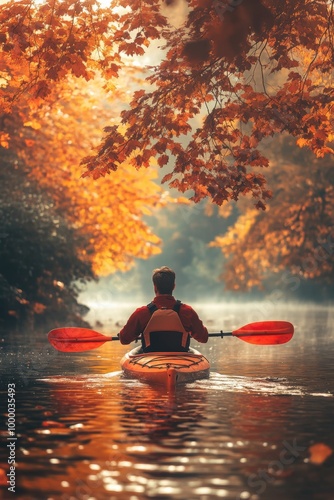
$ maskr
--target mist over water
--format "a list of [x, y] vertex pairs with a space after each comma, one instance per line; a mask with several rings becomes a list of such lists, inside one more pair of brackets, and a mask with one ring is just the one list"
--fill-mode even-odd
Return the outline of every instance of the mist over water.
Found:
[[[328, 327], [334, 327], [333, 308], [325, 304], [305, 303], [297, 300], [286, 302], [282, 300], [276, 300], [270, 298], [263, 300], [245, 300], [241, 299], [232, 301], [228, 296], [225, 300], [220, 300], [211, 294], [206, 295], [200, 300], [190, 301], [182, 299], [175, 289], [174, 296], [193, 307], [209, 330], [227, 330], [241, 327], [243, 322], [244, 324], [257, 321], [278, 320], [291, 321], [291, 318], [298, 317], [298, 323], [295, 328], [303, 328], [309, 310], [320, 313], [324, 310], [328, 316]], [[114, 301], [112, 289], [107, 288], [92, 293], [89, 289], [79, 297], [90, 309], [85, 319], [93, 325], [97, 323], [115, 333], [119, 326], [124, 324], [131, 313], [137, 308], [147, 304], [153, 299], [154, 295], [152, 291], [137, 293], [134, 300], [132, 294], [124, 294], [122, 301], [116, 296]]]

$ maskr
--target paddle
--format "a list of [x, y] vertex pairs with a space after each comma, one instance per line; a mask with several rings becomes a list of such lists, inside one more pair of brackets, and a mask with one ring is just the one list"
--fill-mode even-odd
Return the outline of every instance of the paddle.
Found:
[[[260, 345], [269, 345], [282, 344], [287, 342], [292, 338], [294, 331], [294, 327], [290, 322], [282, 321], [265, 321], [261, 322], [256, 322], [248, 324], [234, 331], [230, 332], [209, 333], [209, 337], [220, 337], [231, 336], [236, 337], [248, 343]], [[108, 341], [119, 340], [119, 337], [110, 337], [89, 329], [76, 327], [64, 327], [51, 330], [48, 334], [48, 341], [58, 350], [64, 352], [79, 352], [93, 349], [99, 347]]]

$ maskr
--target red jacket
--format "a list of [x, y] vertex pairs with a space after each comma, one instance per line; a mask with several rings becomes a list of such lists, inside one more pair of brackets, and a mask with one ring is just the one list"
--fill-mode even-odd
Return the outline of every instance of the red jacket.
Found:
[[[144, 330], [151, 316], [151, 314], [147, 306], [142, 306], [134, 311], [128, 320], [126, 324], [119, 333], [120, 341], [123, 344], [128, 344], [137, 339]], [[202, 343], [206, 343], [208, 339], [208, 332], [199, 318], [196, 312], [188, 305], [182, 303], [179, 312], [179, 316], [186, 331], [190, 333], [191, 337]], [[170, 309], [172, 309], [176, 302], [175, 298], [171, 295], [159, 295], [154, 298], [153, 303], [159, 308], [164, 307]]]

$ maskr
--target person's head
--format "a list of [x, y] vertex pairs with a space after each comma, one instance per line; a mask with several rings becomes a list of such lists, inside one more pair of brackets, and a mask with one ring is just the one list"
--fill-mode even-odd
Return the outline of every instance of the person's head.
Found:
[[162, 294], [167, 294], [171, 295], [175, 287], [175, 272], [171, 269], [166, 266], [153, 270], [152, 280], [153, 281], [155, 293]]

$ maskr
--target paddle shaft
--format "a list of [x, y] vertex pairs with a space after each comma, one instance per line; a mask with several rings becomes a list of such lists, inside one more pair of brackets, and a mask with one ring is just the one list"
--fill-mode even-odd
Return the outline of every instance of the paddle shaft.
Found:
[[93, 342], [102, 343], [108, 341], [116, 341], [120, 338], [115, 336], [113, 337], [104, 336], [103, 339], [99, 338], [80, 338], [76, 337], [72, 338], [61, 339], [61, 342], [69, 342], [74, 343], [72, 342], [79, 343], [85, 343], [89, 342], [89, 343]]
[[[114, 336], [110, 337], [106, 336], [102, 338], [104, 339], [98, 338], [83, 338], [77, 337], [65, 339], [61, 339], [61, 342], [71, 342], [80, 343], [95, 342], [99, 343], [109, 341], [116, 341], [120, 340], [118, 336]], [[209, 333], [208, 336], [211, 337], [233, 336], [233, 332], [221, 332], [217, 333]], [[139, 336], [137, 340], [138, 340], [142, 339]], [[251, 333], [247, 334], [251, 336]]]
[[[103, 339], [99, 338], [80, 338], [78, 337], [65, 339], [61, 339], [61, 342], [66, 343], [66, 342], [73, 343], [73, 342], [78, 343], [94, 343], [94, 342], [98, 343], [110, 341], [118, 341], [121, 339], [117, 336], [110, 337], [106, 336]], [[218, 337], [222, 338], [226, 336], [237, 336], [232, 332], [221, 332], [208, 333], [208, 337]], [[254, 332], [243, 332], [238, 334], [238, 337], [245, 337], [254, 336]], [[262, 332], [266, 335], [277, 335], [277, 333], [267, 332]], [[136, 341], [141, 340], [141, 337], [138, 337]]]
[[243, 332], [238, 332], [236, 335], [236, 332], [229, 332], [209, 333], [208, 336], [211, 337], [220, 337], [222, 338], [226, 336], [234, 336], [239, 338], [242, 337], [246, 337], [250, 336], [254, 337], [255, 335], [272, 336], [277, 336], [279, 332], [262, 331], [256, 332], [252, 331], [246, 332], [248, 331], [241, 331]]

